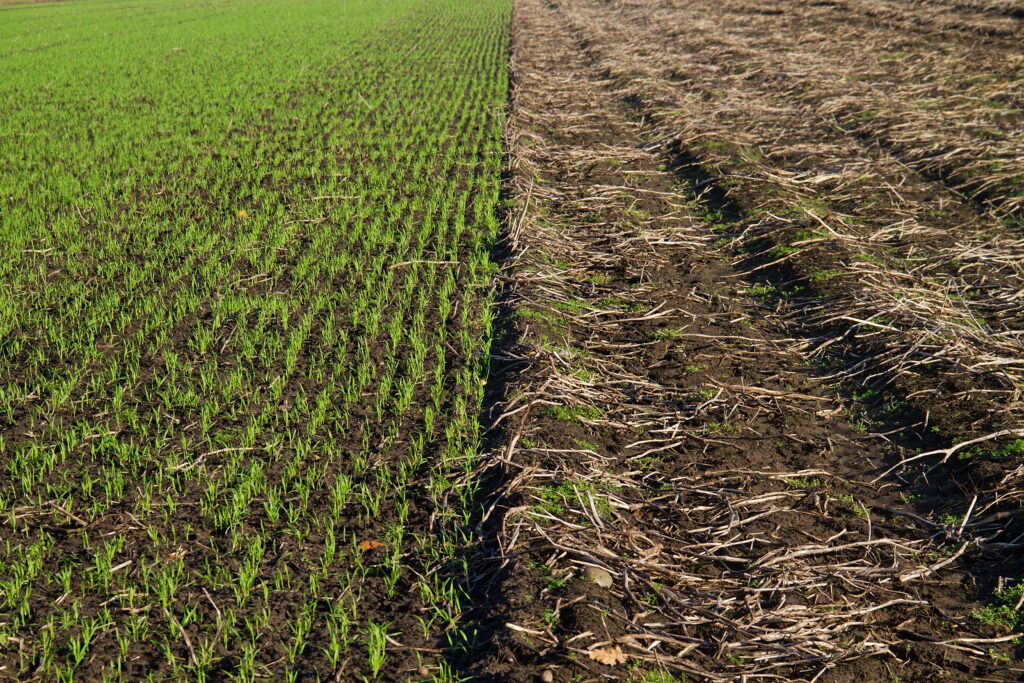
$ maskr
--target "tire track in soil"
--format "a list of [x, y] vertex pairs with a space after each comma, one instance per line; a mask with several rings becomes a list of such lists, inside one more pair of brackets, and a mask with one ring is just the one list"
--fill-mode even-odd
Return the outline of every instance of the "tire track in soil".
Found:
[[587, 36], [574, 35], [559, 4], [522, 0], [513, 14], [511, 115], [508, 130], [510, 215], [504, 293], [519, 342], [500, 350], [492, 371], [508, 389], [497, 424], [506, 442], [492, 453], [490, 474], [508, 481], [485, 514], [482, 528], [500, 555], [500, 569], [479, 570], [477, 591], [496, 612], [480, 623], [493, 639], [461, 668], [489, 680], [645, 680], [654, 671], [716, 680], [780, 676], [789, 680], [871, 680], [923, 676], [1015, 678], [1018, 674], [986, 655], [1009, 652], [1006, 636], [978, 631], [956, 562], [968, 543], [935, 533], [891, 487], [866, 484], [866, 475], [896, 455], [880, 435], [862, 433], [842, 416], [849, 404], [795, 348], [797, 340], [780, 334], [786, 324], [712, 248], [717, 236], [704, 221], [702, 202], [658, 157], [643, 151], [646, 131], [625, 94], [587, 57]]

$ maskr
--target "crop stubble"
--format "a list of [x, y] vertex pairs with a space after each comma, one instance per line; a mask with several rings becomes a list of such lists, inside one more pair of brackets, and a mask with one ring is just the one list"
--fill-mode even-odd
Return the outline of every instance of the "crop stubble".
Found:
[[[855, 680], [923, 677], [1017, 679], [1015, 605], [992, 608], [1019, 578], [1020, 418], [1022, 311], [1020, 17], [1011, 4], [842, 2], [777, 4], [523, 0], [513, 13], [512, 96], [509, 130], [511, 217], [506, 296], [522, 343], [505, 353], [501, 370], [515, 377], [500, 419], [508, 440], [492, 461], [510, 481], [494, 508], [510, 591], [501, 653], [479, 663], [480, 671], [524, 681], [549, 666], [558, 680], [576, 677]], [[601, 567], [613, 580], [608, 588], [583, 580], [585, 567]]]

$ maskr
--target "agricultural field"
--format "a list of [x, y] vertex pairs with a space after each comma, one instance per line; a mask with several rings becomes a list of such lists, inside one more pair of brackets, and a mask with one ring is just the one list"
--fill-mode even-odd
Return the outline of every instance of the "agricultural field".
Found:
[[779, 680], [830, 681], [1021, 680], [1024, 621], [1021, 503], [1024, 492], [1024, 113], [1024, 9], [1019, 2], [988, 0], [777, 2], [646, 0], [517, 0], [513, 13], [509, 134], [510, 249], [501, 269], [514, 346], [491, 372], [511, 375], [501, 413], [506, 511], [497, 535], [507, 561], [507, 640], [489, 670], [513, 680], [531, 680], [507, 661], [528, 662], [555, 680]]
[[0, 680], [361, 681], [801, 681], [1022, 680], [1024, 672], [1024, 8], [1015, 0], [716, 0], [237, 0], [173, 3], [168, 0], [0, 1]]
[[503, 104], [506, 98], [509, 3], [402, 0], [190, 2], [81, 1], [0, 7], [0, 461], [0, 680], [405, 680], [409, 675], [452, 681], [451, 663], [474, 637], [465, 613], [466, 581], [459, 554], [475, 494], [472, 473], [480, 446], [479, 420], [491, 326], [491, 249], [497, 234]]

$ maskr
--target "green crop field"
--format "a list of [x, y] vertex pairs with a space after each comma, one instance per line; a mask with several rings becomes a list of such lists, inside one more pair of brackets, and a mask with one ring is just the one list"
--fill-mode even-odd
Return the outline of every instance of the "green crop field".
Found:
[[0, 677], [52, 680], [394, 679], [417, 675], [454, 681], [453, 661], [472, 640], [459, 559], [477, 485], [470, 475], [480, 448], [479, 412], [491, 333], [492, 250], [497, 233], [510, 0], [312, 0], [202, 2], [93, 0], [0, 6], [0, 541]]

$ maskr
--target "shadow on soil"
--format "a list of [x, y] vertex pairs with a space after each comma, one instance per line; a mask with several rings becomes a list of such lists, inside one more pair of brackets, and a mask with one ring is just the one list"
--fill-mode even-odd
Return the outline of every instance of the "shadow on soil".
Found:
[[[937, 376], [893, 382], [862, 383], [855, 378], [841, 382], [837, 391], [848, 411], [848, 421], [862, 420], [891, 444], [878, 472], [861, 472], [862, 476], [877, 475], [899, 462], [900, 455], [945, 448], [957, 441], [957, 435], [949, 433], [949, 425], [959, 425], [961, 429], [975, 416], [964, 413], [941, 415], [962, 409], [937, 404], [927, 413], [920, 407], [902, 399], [918, 389], [943, 380]], [[996, 483], [1005, 472], [1006, 464], [987, 449], [976, 449], [969, 458], [954, 460], [924, 476], [892, 477], [898, 484], [902, 501], [915, 514], [931, 519], [948, 519], [951, 500], [966, 503], [977, 493]], [[717, 225], [723, 232], [737, 234], [749, 218], [741, 203], [734, 200], [702, 166], [702, 160], [691, 151], [675, 147], [667, 151], [667, 166], [693, 193], [710, 225]], [[780, 243], [769, 239], [770, 243], [750, 252], [737, 251], [731, 255], [741, 257], [734, 268], [738, 276], [752, 287], [762, 287], [776, 293], [768, 304], [796, 308], [828, 297], [828, 291], [817, 291], [802, 274], [788, 264], [768, 265], [772, 259], [764, 253]], [[980, 602], [987, 602], [1006, 576], [1020, 576], [1024, 566], [1024, 557], [1012, 552], [1008, 554], [988, 555], [963, 562], [960, 567], [968, 576], [967, 592]], [[841, 349], [812, 365], [811, 374], [821, 379], [836, 375], [864, 360], [857, 354], [856, 341], [844, 339]], [[844, 335], [845, 329], [799, 324], [784, 329], [785, 336], [811, 341]], [[944, 419], [944, 429], [922, 429], [930, 416], [933, 425], [937, 412]], [[963, 541], [949, 529], [945, 541], [958, 544]], [[1024, 656], [1024, 646], [1018, 646], [1018, 657]]]
[[[479, 479], [474, 504], [474, 513], [469, 526], [472, 532], [460, 556], [466, 570], [464, 587], [470, 604], [463, 617], [467, 640], [449, 650], [447, 657], [456, 672], [493, 681], [507, 680], [493, 666], [495, 650], [500, 646], [499, 637], [509, 616], [509, 595], [522, 590], [521, 579], [513, 575], [510, 565], [503, 565], [498, 538], [506, 511], [517, 503], [506, 496], [510, 473], [505, 465], [486, 466]], [[501, 414], [509, 388], [515, 385], [517, 374], [526, 362], [516, 358], [521, 350], [519, 333], [516, 328], [511, 292], [498, 286], [492, 306], [495, 310], [490, 351], [487, 360], [487, 380], [478, 420], [482, 430], [481, 453], [486, 457], [503, 453], [509, 438], [503, 424], [495, 425]], [[490, 250], [490, 261], [501, 267], [510, 258], [512, 251], [509, 229], [516, 216], [507, 210], [501, 221], [503, 229]], [[511, 206], [508, 188], [512, 176], [503, 173], [500, 206]], [[480, 670], [485, 662], [491, 663], [487, 672]]]

